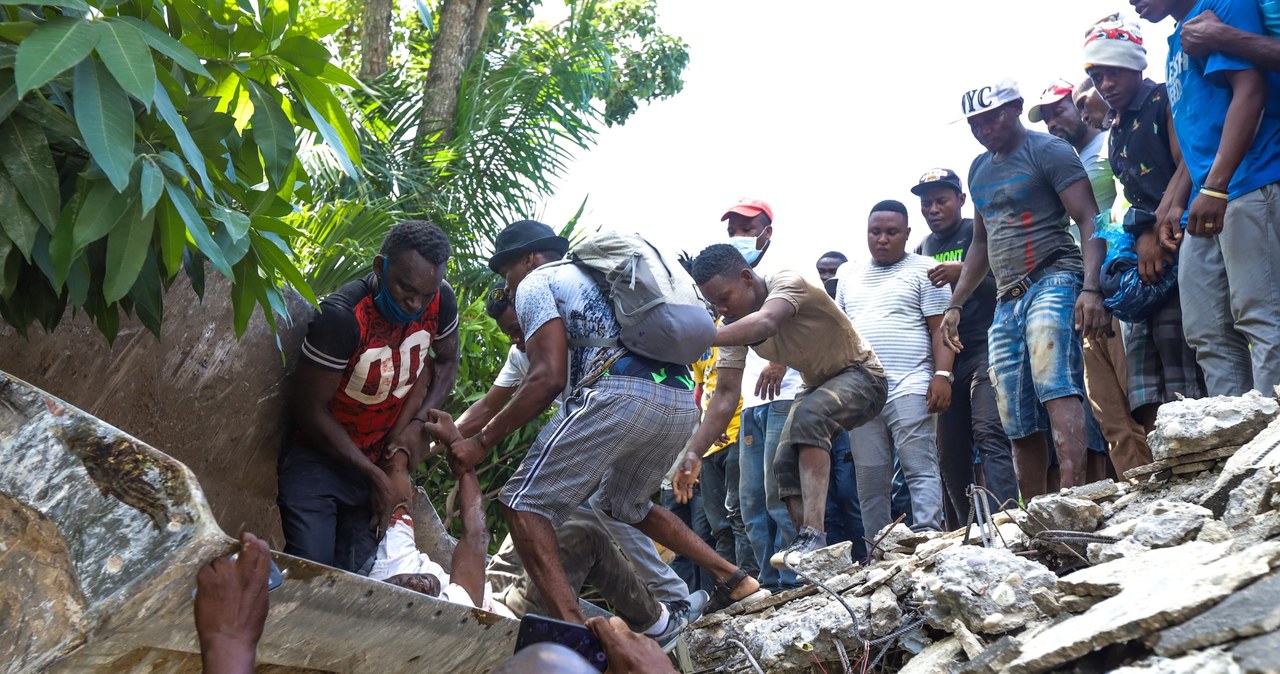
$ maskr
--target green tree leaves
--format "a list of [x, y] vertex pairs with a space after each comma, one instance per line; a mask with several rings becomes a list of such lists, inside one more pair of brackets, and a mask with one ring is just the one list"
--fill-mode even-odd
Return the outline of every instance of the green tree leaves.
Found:
[[146, 106], [150, 107], [156, 84], [155, 64], [148, 44], [139, 30], [127, 22], [109, 20], [99, 23], [100, 37], [96, 49], [103, 63], [123, 89]]
[[12, 182], [23, 187], [22, 199], [34, 215], [49, 232], [54, 232], [61, 207], [58, 178], [45, 134], [38, 124], [22, 116], [13, 116], [0, 125], [0, 162]]
[[331, 66], [328, 50], [298, 20], [298, 0], [267, 0], [257, 3], [204, 3], [197, 0], [106, 0], [89, 5], [80, 0], [0, 0], [0, 265], [0, 317], [23, 333], [34, 319], [51, 328], [69, 303], [90, 316], [110, 339], [124, 314], [133, 314], [156, 333], [163, 311], [164, 289], [183, 271], [202, 293], [206, 265], [232, 279], [236, 329], [243, 331], [254, 306], [261, 306], [269, 322], [287, 307], [280, 290], [290, 284], [315, 301], [294, 261], [293, 249], [302, 233], [277, 219], [293, 211], [298, 199], [311, 196], [307, 173], [298, 160], [299, 127], [328, 129], [323, 140], [307, 133], [303, 143], [330, 143], [357, 176], [360, 150], [350, 117], [333, 87], [354, 84], [353, 78]]
[[125, 91], [99, 61], [84, 61], [76, 66], [74, 75], [75, 119], [88, 150], [116, 189], [122, 193], [129, 185], [129, 176], [134, 160], [134, 118], [132, 106]]
[[96, 24], [81, 19], [59, 16], [41, 25], [19, 45], [16, 57], [15, 77], [19, 96], [42, 86], [58, 75], [84, 60], [97, 45], [100, 36]]

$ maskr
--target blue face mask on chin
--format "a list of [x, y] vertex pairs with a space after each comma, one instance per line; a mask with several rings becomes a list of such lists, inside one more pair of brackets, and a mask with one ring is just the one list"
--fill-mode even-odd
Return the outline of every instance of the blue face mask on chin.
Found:
[[753, 267], [757, 264], [764, 251], [757, 248], [759, 237], [741, 236], [730, 237], [729, 242], [746, 260]]
[[388, 258], [384, 257], [379, 291], [374, 298], [375, 305], [379, 311], [388, 321], [398, 324], [410, 323], [420, 319], [425, 312], [425, 307], [415, 314], [406, 313], [391, 296], [388, 291], [388, 276], [389, 262]]

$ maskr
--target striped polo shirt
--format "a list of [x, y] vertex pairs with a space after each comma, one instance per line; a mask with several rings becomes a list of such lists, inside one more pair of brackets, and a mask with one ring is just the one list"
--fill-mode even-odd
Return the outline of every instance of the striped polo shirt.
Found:
[[933, 374], [932, 342], [925, 317], [942, 314], [950, 303], [951, 292], [949, 287], [936, 288], [929, 282], [928, 271], [937, 264], [932, 258], [908, 252], [901, 261], [882, 267], [873, 262], [847, 263], [839, 269], [836, 302], [870, 343], [886, 371], [889, 401], [908, 394], [926, 395]]

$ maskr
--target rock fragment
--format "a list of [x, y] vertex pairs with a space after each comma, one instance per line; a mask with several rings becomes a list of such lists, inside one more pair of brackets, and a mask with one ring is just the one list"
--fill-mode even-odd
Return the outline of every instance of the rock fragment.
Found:
[[1237, 397], [1225, 396], [1195, 400], [1181, 400], [1162, 405], [1157, 413], [1156, 428], [1148, 438], [1155, 461], [1246, 443], [1266, 427], [1280, 412], [1280, 406], [1275, 398], [1267, 397], [1254, 390], [1243, 396]]
[[986, 549], [975, 546], [962, 546], [942, 551], [936, 555], [934, 569], [917, 573], [916, 579], [923, 589], [925, 617], [936, 627], [945, 627], [951, 619], [957, 619], [975, 633], [998, 634], [1022, 627], [1031, 621], [1041, 618], [1043, 613], [1031, 596], [1039, 587], [1055, 592], [1058, 578], [1041, 565], [999, 548]]

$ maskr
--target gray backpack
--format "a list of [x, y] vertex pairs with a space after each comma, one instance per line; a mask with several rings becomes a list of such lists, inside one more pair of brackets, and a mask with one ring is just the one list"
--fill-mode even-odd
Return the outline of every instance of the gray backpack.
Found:
[[679, 265], [669, 265], [656, 248], [639, 234], [602, 230], [581, 242], [568, 253], [568, 260], [587, 270], [598, 282], [611, 302], [621, 330], [620, 339], [570, 339], [569, 347], [597, 346], [602, 347], [623, 346], [633, 353], [665, 363], [688, 364], [697, 361], [711, 345], [716, 335], [716, 328], [711, 311], [690, 275]]

